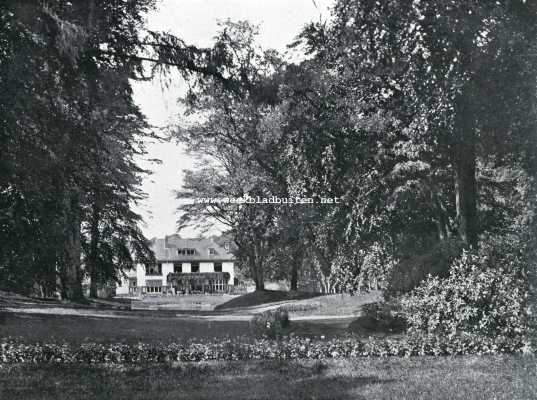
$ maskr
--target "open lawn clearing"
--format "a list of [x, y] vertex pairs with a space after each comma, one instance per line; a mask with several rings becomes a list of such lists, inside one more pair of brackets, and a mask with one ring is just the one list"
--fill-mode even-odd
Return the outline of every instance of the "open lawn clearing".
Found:
[[[249, 317], [242, 320], [210, 320], [186, 315], [151, 316], [146, 313], [140, 315], [136, 312], [124, 312], [121, 318], [63, 315], [19, 313], [0, 313], [0, 337], [14, 337], [19, 338], [28, 343], [62, 343], [79, 344], [85, 342], [110, 343], [167, 343], [181, 341], [192, 338], [219, 338], [251, 335]], [[347, 328], [353, 319], [317, 319], [309, 321], [292, 321], [290, 328], [285, 332], [303, 336], [341, 336], [347, 332]]]
[[381, 300], [381, 291], [373, 291], [366, 293], [362, 293], [352, 296], [345, 294], [340, 294], [326, 295], [296, 292], [270, 291], [266, 291], [253, 292], [233, 299], [216, 307], [216, 311], [235, 311], [240, 310], [245, 311], [260, 312], [267, 309], [280, 308], [287, 310], [292, 315], [300, 316], [307, 315], [358, 315], [361, 311], [361, 306]]
[[347, 294], [341, 294], [325, 295], [309, 299], [293, 301], [286, 304], [280, 307], [289, 312], [290, 316], [326, 315], [328, 316], [337, 315], [341, 316], [354, 315], [360, 315], [364, 304], [376, 302], [381, 300], [382, 296], [381, 291], [372, 291], [367, 293], [362, 293], [351, 296]]
[[220, 305], [216, 309], [222, 310], [227, 309], [240, 308], [264, 305], [268, 303], [308, 299], [322, 296], [321, 294], [290, 291], [268, 290], [262, 290], [260, 291], [255, 291], [238, 297]]
[[266, 361], [191, 363], [120, 367], [92, 366], [81, 365], [3, 366], [0, 370], [0, 396], [3, 400], [20, 399], [62, 400], [89, 399], [223, 399], [268, 399], [272, 400], [285, 399], [470, 399], [537, 399], [537, 358], [533, 356], [463, 356], [451, 358], [438, 358], [434, 357], [311, 361]]
[[[208, 338], [247, 335], [251, 334], [249, 322], [253, 315], [267, 309], [282, 307], [290, 311], [291, 327], [284, 333], [311, 336], [339, 336], [345, 334], [348, 326], [360, 312], [360, 305], [370, 302], [379, 297], [378, 292], [356, 296], [329, 295], [299, 300], [286, 300], [282, 302], [260, 304], [248, 307], [226, 309], [214, 311], [161, 309], [157, 310], [123, 310], [115, 308], [74, 307], [53, 302], [42, 304], [38, 301], [26, 303], [22, 305], [11, 303], [0, 308], [0, 337], [18, 337], [27, 342], [65, 342], [75, 344], [83, 342], [91, 342], [110, 343], [114, 342], [133, 343], [141, 341], [151, 343], [179, 341], [190, 338]], [[215, 300], [218, 296], [179, 296], [175, 297], [149, 298], [145, 301], [151, 304], [166, 302], [170, 304], [177, 300], [190, 303], [202, 300], [206, 297]], [[274, 300], [272, 295], [279, 296], [284, 292], [269, 292], [265, 300]], [[20, 298], [21, 302], [28, 298]]]
[[49, 342], [78, 344], [84, 342], [113, 343], [134, 343], [141, 342], [152, 343], [181, 341], [192, 337], [201, 338], [207, 338], [243, 335], [249, 333], [249, 323], [245, 321], [220, 321], [216, 322], [193, 319], [189, 320], [171, 317], [167, 318], [163, 317], [154, 318], [149, 316], [142, 316], [135, 318], [106, 318], [81, 316], [11, 313], [0, 314], [2, 321], [0, 325], [0, 337], [18, 337], [29, 343], [42, 342]]
[[151, 312], [155, 311], [164, 312], [168, 311], [209, 313], [214, 314], [255, 314], [269, 309], [282, 308], [288, 311], [291, 316], [322, 315], [358, 315], [361, 311], [361, 305], [381, 300], [381, 291], [373, 291], [352, 296], [345, 294], [326, 295], [298, 292], [268, 291], [253, 292], [240, 296], [223, 294], [219, 295], [207, 295], [203, 294], [168, 296], [147, 296], [141, 299], [117, 298], [110, 300], [88, 300], [88, 304], [67, 303], [52, 299], [37, 299], [0, 291], [0, 309], [43, 309], [58, 310], [62, 309], [71, 310], [97, 310], [101, 311], [108, 310], [112, 313], [131, 309]]

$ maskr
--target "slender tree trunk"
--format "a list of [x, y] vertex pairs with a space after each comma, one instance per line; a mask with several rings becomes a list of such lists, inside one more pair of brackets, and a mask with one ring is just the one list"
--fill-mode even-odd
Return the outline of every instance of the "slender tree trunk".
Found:
[[290, 290], [293, 291], [297, 291], [298, 289], [298, 275], [299, 263], [295, 260], [293, 260], [292, 265], [291, 273], [290, 286]]
[[302, 263], [303, 257], [303, 253], [301, 245], [299, 243], [297, 244], [298, 248], [294, 252], [292, 261], [291, 265], [290, 288], [291, 291], [298, 291], [298, 275], [299, 269]]
[[246, 259], [248, 267], [250, 271], [251, 276], [254, 282], [256, 291], [259, 290], [264, 290], [264, 278], [263, 274], [262, 265], [259, 260], [258, 255], [257, 244], [254, 248], [249, 251]]
[[265, 290], [264, 278], [263, 276], [262, 269], [260, 268], [258, 268], [255, 280], [256, 291], [260, 291]]
[[262, 267], [258, 261], [257, 260], [253, 260], [253, 276], [256, 290], [263, 290], [265, 289], [263, 271], [262, 272]]
[[64, 271], [62, 283], [62, 297], [70, 300], [79, 301], [83, 299], [81, 264], [81, 225], [78, 207], [78, 195], [71, 195], [68, 201], [68, 205], [65, 232], [64, 263]]
[[89, 296], [92, 298], [98, 298], [98, 285], [99, 279], [98, 275], [94, 269], [92, 269], [90, 273], [90, 289]]
[[100, 278], [98, 262], [99, 257], [98, 250], [98, 245], [100, 238], [99, 226], [100, 218], [100, 212], [97, 203], [96, 199], [93, 208], [91, 227], [91, 234], [90, 251], [88, 259], [89, 263], [88, 267], [90, 272], [90, 297], [94, 298], [98, 298], [98, 285], [100, 282]]
[[254, 269], [254, 279], [256, 290], [265, 290], [263, 264], [260, 252], [260, 245], [256, 244], [254, 247], [254, 255], [252, 264]]
[[477, 211], [476, 156], [476, 136], [474, 118], [469, 102], [464, 101], [460, 101], [456, 117], [456, 123], [455, 130], [456, 136], [454, 160], [456, 214], [458, 225], [458, 232], [461, 239], [468, 245], [474, 247], [477, 245], [478, 226]]

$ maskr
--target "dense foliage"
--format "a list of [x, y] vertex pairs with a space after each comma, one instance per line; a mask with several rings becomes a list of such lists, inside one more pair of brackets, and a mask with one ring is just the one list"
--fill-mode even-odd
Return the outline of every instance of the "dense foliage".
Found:
[[131, 42], [143, 25], [142, 14], [155, 5], [152, 0], [113, 3], [95, 0], [86, 2], [67, 2], [63, 1], [31, 2], [6, 1], [0, 7], [0, 87], [0, 144], [2, 151], [0, 174], [0, 281], [3, 288], [49, 296], [57, 291], [65, 298], [78, 299], [82, 298], [81, 283], [84, 275], [91, 275], [94, 294], [97, 284], [119, 279], [121, 269], [132, 267], [135, 258], [150, 259], [151, 253], [139, 227], [140, 217], [132, 211], [132, 205], [142, 198], [139, 188], [142, 171], [135, 163], [135, 158], [145, 153], [141, 139], [150, 133], [144, 118], [133, 101], [130, 79], [142, 70], [140, 62], [118, 57], [114, 53], [136, 52], [136, 46]]
[[153, 261], [148, 242], [140, 230], [141, 217], [132, 210], [144, 196], [140, 191], [140, 182], [145, 172], [135, 163], [145, 155], [145, 139], [156, 136], [132, 98], [132, 79], [150, 79], [157, 72], [172, 66], [186, 76], [192, 72], [219, 76], [216, 64], [225, 62], [213, 53], [188, 46], [177, 38], [144, 29], [145, 15], [155, 7], [155, 0], [136, 0], [114, 1], [101, 0], [75, 1], [56, 0], [35, 2], [8, 0], [0, 3], [0, 146], [2, 154], [0, 161], [0, 286], [5, 289], [46, 296], [57, 295], [78, 301], [82, 296], [82, 279], [91, 276], [91, 295], [96, 296], [98, 285], [118, 281], [122, 271], [131, 267], [136, 260]]
[[451, 338], [463, 333], [481, 335], [489, 337], [501, 336], [514, 338], [524, 336], [527, 332], [527, 304], [528, 290], [521, 258], [504, 246], [492, 248], [485, 246], [478, 251], [465, 252], [451, 265], [449, 276], [445, 278], [430, 277], [403, 300], [404, 312], [410, 325], [409, 333], [414, 334], [425, 334]]
[[246, 337], [238, 337], [233, 339], [213, 341], [199, 341], [193, 340], [183, 343], [159, 344], [109, 344], [87, 343], [76, 346], [65, 344], [29, 344], [9, 339], [0, 340], [0, 364], [19, 363], [74, 363], [97, 364], [133, 364], [175, 362], [194, 362], [214, 360], [306, 359], [329, 359], [363, 357], [387, 357], [391, 356], [404, 357], [430, 355], [495, 354], [531, 351], [531, 347], [526, 343], [503, 337], [489, 338], [469, 335], [448, 341], [438, 338], [431, 337], [418, 340], [405, 338], [393, 340], [389, 339], [381, 339], [362, 341], [354, 338], [340, 339], [316, 339], [293, 337], [287, 337], [279, 340], [267, 339], [253, 339]]
[[[308, 25], [293, 46], [306, 51], [305, 61], [287, 64], [283, 57], [255, 46], [255, 29], [247, 24], [223, 24], [218, 43], [237, 65], [225, 75], [235, 78], [234, 91], [216, 79], [207, 79], [193, 87], [187, 101], [189, 112], [197, 116], [192, 124], [178, 130], [178, 138], [206, 155], [207, 170], [190, 174], [181, 197], [264, 196], [311, 198], [313, 203], [288, 205], [266, 204], [199, 204], [182, 206], [183, 222], [223, 220], [238, 244], [239, 258], [261, 290], [264, 277], [272, 275], [298, 277], [297, 270], [309, 269], [324, 291], [355, 291], [361, 287], [392, 287], [393, 291], [409, 291], [428, 275], [447, 276], [450, 263], [465, 249], [476, 248], [486, 235], [522, 235], [535, 230], [533, 193], [536, 155], [535, 36], [537, 10], [532, 2], [500, 1], [492, 3], [422, 2], [338, 0], [328, 21]], [[339, 199], [330, 204], [320, 202], [322, 198]]]
[[[0, 5], [0, 207], [0, 280], [2, 287], [48, 295], [58, 290], [65, 298], [80, 299], [82, 277], [89, 275], [93, 284], [115, 280], [138, 259], [150, 260], [152, 255], [139, 228], [140, 217], [130, 208], [143, 197], [138, 188], [143, 171], [133, 161], [144, 154], [143, 140], [152, 133], [132, 99], [131, 81], [178, 68], [191, 84], [184, 102], [188, 114], [174, 135], [201, 159], [197, 169], [188, 172], [178, 197], [192, 200], [181, 205], [180, 227], [195, 224], [207, 228], [217, 220], [227, 227], [244, 273], [262, 290], [266, 278], [288, 278], [294, 291], [301, 276], [313, 277], [324, 292], [348, 292], [381, 287], [393, 294], [412, 291], [405, 299], [406, 315], [416, 342], [342, 345], [344, 354], [453, 354], [520, 349], [527, 322], [528, 277], [537, 276], [535, 266], [536, 233], [537, 111], [535, 55], [537, 51], [537, 4], [521, 0], [505, 0], [490, 2], [337, 0], [328, 21], [307, 25], [292, 46], [305, 50], [301, 61], [292, 63], [274, 51], [261, 49], [256, 43], [256, 28], [247, 22], [223, 22], [211, 49], [198, 49], [169, 34], [144, 31], [143, 14], [155, 5], [152, 0], [66, 2], [59, 0], [33, 4], [8, 1]], [[286, 320], [270, 313], [259, 316], [259, 326], [276, 336]], [[279, 198], [288, 202], [198, 202], [195, 198]], [[143, 348], [141, 358], [174, 356], [172, 351]], [[241, 354], [273, 354], [231, 344]], [[292, 340], [284, 343], [281, 355], [297, 354]], [[67, 360], [86, 359], [85, 353], [67, 351]]]

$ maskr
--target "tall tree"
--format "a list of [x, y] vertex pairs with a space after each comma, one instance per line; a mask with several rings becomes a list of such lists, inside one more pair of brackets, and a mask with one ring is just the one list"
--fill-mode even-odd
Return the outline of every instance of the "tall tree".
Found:
[[[107, 278], [114, 277], [119, 268], [126, 265], [119, 261], [124, 258], [128, 247], [149, 256], [147, 242], [136, 225], [140, 218], [131, 211], [132, 202], [139, 196], [137, 188], [141, 171], [133, 162], [133, 156], [144, 150], [138, 145], [146, 127], [143, 118], [132, 102], [129, 79], [141, 71], [141, 60], [114, 57], [109, 51], [137, 52], [136, 40], [143, 20], [141, 15], [152, 6], [153, 1], [132, 1], [120, 3], [93, 1], [75, 4], [61, 1], [34, 4], [11, 1], [2, 4], [0, 12], [4, 21], [0, 34], [3, 54], [0, 77], [4, 89], [0, 102], [2, 110], [1, 138], [5, 154], [0, 184], [2, 188], [2, 209], [7, 215], [2, 220], [2, 242], [1, 251], [3, 283], [9, 287], [31, 291], [35, 282], [44, 287], [44, 295], [58, 288], [63, 297], [79, 300], [82, 296], [81, 280], [91, 261], [85, 267], [80, 262], [94, 259], [97, 255], [84, 246], [84, 228], [87, 223], [99, 226], [100, 212], [88, 213], [89, 204], [104, 203], [93, 210], [107, 209], [110, 233], [94, 237], [98, 229], [93, 229], [94, 242], [106, 243], [115, 249], [109, 262], [115, 265], [114, 273], [108, 273]], [[16, 266], [25, 261], [27, 274], [21, 274]]]
[[[362, 175], [350, 179], [348, 193], [356, 193], [361, 202], [348, 215], [357, 231], [354, 236], [363, 236], [379, 223], [392, 235], [418, 227], [427, 235], [434, 226], [440, 239], [448, 237], [455, 231], [467, 246], [475, 246], [484, 227], [481, 223], [478, 180], [481, 173], [480, 166], [492, 162], [497, 167], [521, 158], [528, 161], [534, 158], [523, 144], [533, 142], [534, 112], [534, 68], [530, 67], [534, 47], [535, 5], [520, 1], [493, 2], [489, 4], [442, 2], [384, 2], [343, 0], [336, 3], [332, 22], [327, 25], [311, 25], [304, 33], [317, 66], [322, 65], [332, 103], [341, 107], [338, 112], [347, 128], [322, 134], [317, 143], [335, 134], [334, 141], [362, 136], [352, 147], [360, 159], [354, 169]], [[350, 158], [345, 153], [335, 152], [334, 160], [310, 169], [321, 171], [336, 167]], [[368, 226], [361, 225], [359, 221], [367, 221]]]

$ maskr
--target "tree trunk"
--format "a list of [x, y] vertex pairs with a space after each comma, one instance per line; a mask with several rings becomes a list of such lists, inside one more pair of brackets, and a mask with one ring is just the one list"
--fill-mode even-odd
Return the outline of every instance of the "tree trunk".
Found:
[[262, 268], [262, 266], [258, 260], [254, 260], [253, 262], [254, 266], [254, 279], [256, 290], [265, 290], [264, 280], [264, 276]]
[[92, 298], [98, 298], [98, 282], [99, 280], [98, 275], [94, 269], [92, 269], [90, 273], [90, 287], [89, 296]]
[[455, 130], [456, 136], [454, 162], [456, 215], [458, 224], [458, 232], [460, 237], [468, 246], [475, 247], [477, 244], [478, 226], [477, 213], [477, 194], [476, 171], [476, 136], [474, 118], [470, 105], [466, 102], [461, 101], [457, 110]]
[[247, 258], [247, 262], [251, 273], [252, 279], [254, 280], [255, 286], [256, 291], [265, 289], [264, 284], [264, 276], [262, 268], [262, 264], [260, 261], [258, 253], [257, 244], [252, 250]]
[[297, 291], [298, 289], [298, 275], [299, 263], [295, 260], [293, 260], [292, 265], [291, 273], [290, 286], [290, 290], [293, 291]]
[[91, 227], [91, 234], [90, 251], [88, 259], [89, 263], [88, 268], [90, 272], [90, 297], [94, 298], [98, 298], [98, 283], [100, 283], [99, 265], [98, 261], [99, 257], [98, 252], [98, 245], [100, 238], [99, 226], [100, 218], [100, 212], [98, 206], [94, 203], [93, 209]]
[[259, 245], [255, 246], [254, 254], [254, 258], [253, 262], [255, 270], [255, 276], [254, 280], [255, 282], [256, 290], [265, 290], [264, 279], [263, 266], [262, 257], [261, 257]]
[[290, 291], [298, 291], [298, 272], [303, 260], [303, 252], [300, 244], [297, 244], [298, 248], [294, 252], [292, 261], [291, 265], [290, 284]]
[[261, 291], [265, 290], [264, 280], [262, 276], [257, 276], [255, 280], [255, 283], [256, 291]]
[[69, 201], [69, 207], [66, 222], [65, 241], [64, 271], [62, 285], [62, 297], [69, 300], [79, 301], [83, 299], [81, 265], [81, 228], [80, 217], [78, 207], [78, 196], [73, 195]]

